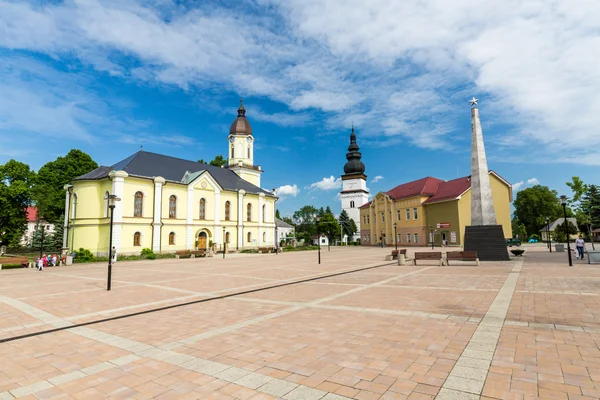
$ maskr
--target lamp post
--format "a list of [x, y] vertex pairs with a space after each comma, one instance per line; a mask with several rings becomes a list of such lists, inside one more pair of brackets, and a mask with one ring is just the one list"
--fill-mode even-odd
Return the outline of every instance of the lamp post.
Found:
[[317, 225], [317, 232], [318, 250], [318, 264], [320, 264], [321, 263], [320, 248], [321, 235], [320, 232], [320, 217], [316, 217]]
[[547, 240], [550, 253], [552, 252], [551, 243], [550, 233], [549, 228], [549, 224], [550, 220], [547, 216], [546, 220], [547, 234]]
[[227, 228], [223, 227], [223, 234], [222, 238], [223, 242], [223, 260], [225, 257], [226, 247], [227, 245], [225, 237], [226, 233], [226, 229]]
[[434, 248], [434, 231], [432, 226], [430, 224], [430, 237], [432, 251]]
[[108, 206], [110, 210], [110, 216], [109, 239], [109, 251], [108, 268], [107, 287], [107, 291], [111, 291], [112, 262], [112, 244], [113, 230], [114, 210], [116, 206], [116, 202], [122, 200], [113, 194], [111, 195], [109, 194], [107, 199], [108, 201]]
[[395, 223], [393, 224], [394, 228], [394, 235], [395, 249], [396, 253], [398, 252], [397, 239], [397, 223]]
[[44, 231], [45, 225], [42, 224], [41, 227], [41, 234], [40, 251], [40, 258], [41, 258], [43, 254], [44, 238]]
[[569, 233], [567, 217], [566, 208], [567, 200], [567, 196], [565, 195], [561, 195], [560, 198], [563, 209], [564, 215], [564, 222], [567, 245], [568, 257], [569, 262], [569, 266], [572, 266], [572, 259], [570, 246]]

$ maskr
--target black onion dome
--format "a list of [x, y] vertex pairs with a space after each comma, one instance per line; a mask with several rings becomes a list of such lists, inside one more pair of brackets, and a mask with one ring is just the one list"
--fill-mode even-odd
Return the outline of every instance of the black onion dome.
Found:
[[250, 124], [245, 115], [246, 111], [243, 105], [243, 101], [244, 100], [240, 99], [240, 105], [238, 109], [238, 116], [231, 125], [229, 133], [235, 135], [252, 135], [252, 129]]
[[356, 137], [353, 126], [350, 137], [350, 143], [346, 157], [348, 161], [344, 166], [344, 170], [345, 174], [357, 174], [355, 173], [363, 174], [365, 170], [365, 166], [361, 159], [362, 155], [359, 151], [359, 147], [356, 142]]

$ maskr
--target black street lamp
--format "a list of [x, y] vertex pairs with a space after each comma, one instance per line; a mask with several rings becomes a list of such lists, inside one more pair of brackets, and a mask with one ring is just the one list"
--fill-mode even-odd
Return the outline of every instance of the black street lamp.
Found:
[[107, 199], [108, 201], [108, 206], [110, 210], [110, 217], [109, 240], [109, 251], [108, 268], [107, 287], [107, 291], [111, 291], [112, 262], [112, 244], [113, 230], [114, 210], [116, 206], [116, 202], [122, 200], [113, 194], [111, 195], [109, 194]]
[[430, 224], [430, 237], [432, 251], [434, 248], [434, 231], [432, 226]]
[[561, 197], [560, 195], [561, 203], [563, 208], [564, 216], [564, 222], [567, 245], [568, 257], [569, 262], [569, 266], [572, 266], [572, 259], [570, 246], [569, 233], [567, 217], [566, 208], [567, 201], [567, 197], [566, 195], [562, 195]]
[[320, 244], [321, 240], [320, 225], [320, 217], [316, 217], [317, 225], [317, 232], [318, 250], [318, 264], [322, 263], [321, 262], [320, 250], [321, 250]]
[[226, 248], [227, 245], [226, 240], [226, 229], [227, 228], [223, 227], [223, 259], [225, 258]]
[[45, 225], [42, 224], [41, 227], [41, 236], [40, 253], [40, 258], [41, 258], [43, 254], [44, 238], [44, 231]]
[[394, 228], [394, 233], [395, 249], [396, 253], [398, 252], [397, 239], [397, 223], [395, 223], [393, 224]]
[[551, 243], [550, 233], [549, 228], [549, 224], [550, 220], [547, 216], [546, 220], [547, 234], [547, 241], [550, 253], [552, 252]]

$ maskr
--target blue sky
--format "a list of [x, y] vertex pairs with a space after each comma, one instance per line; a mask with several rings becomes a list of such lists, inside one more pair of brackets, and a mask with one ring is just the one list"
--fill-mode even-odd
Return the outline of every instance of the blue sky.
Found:
[[142, 148], [146, 150], [194, 160], [225, 154], [228, 129], [236, 114], [239, 97], [243, 96], [256, 141], [255, 162], [264, 168], [262, 187], [280, 189], [280, 210], [286, 216], [303, 205], [328, 206], [339, 213], [338, 193], [351, 124], [355, 125], [372, 194], [429, 174], [445, 180], [470, 174], [470, 114], [468, 100], [475, 95], [479, 100], [489, 166], [521, 190], [538, 182], [568, 194], [565, 184], [575, 174], [590, 183], [600, 183], [600, 75], [598, 65], [600, 50], [600, 2], [491, 0], [476, 4], [469, 0], [394, 1], [382, 0], [260, 0], [200, 2], [157, 0], [0, 1], [0, 164], [13, 157], [36, 168], [76, 147], [90, 154], [99, 164], [111, 165]]

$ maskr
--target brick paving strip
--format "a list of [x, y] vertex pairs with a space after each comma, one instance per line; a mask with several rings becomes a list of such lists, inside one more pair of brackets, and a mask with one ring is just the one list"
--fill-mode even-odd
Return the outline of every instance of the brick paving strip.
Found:
[[509, 306], [516, 287], [524, 258], [520, 258], [516, 263], [478, 327], [444, 383], [435, 400], [479, 400], [495, 351]]
[[[25, 386], [0, 393], [0, 400], [6, 400], [37, 393], [74, 380], [143, 358], [149, 358], [170, 364], [229, 382], [270, 395], [290, 400], [351, 400], [349, 398], [306, 386], [260, 374], [256, 372], [201, 358], [175, 352], [171, 349], [197, 342], [204, 339], [252, 325], [315, 305], [345, 296], [434, 268], [435, 267], [415, 269], [380, 281], [276, 312], [210, 331], [162, 346], [157, 347], [85, 327], [74, 327], [67, 331], [86, 338], [131, 352], [131, 355], [98, 364], [76, 371], [60, 375]], [[25, 313], [35, 317], [48, 324], [59, 327], [73, 325], [69, 321], [52, 315], [23, 302], [0, 295], [0, 300]]]

